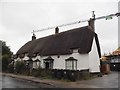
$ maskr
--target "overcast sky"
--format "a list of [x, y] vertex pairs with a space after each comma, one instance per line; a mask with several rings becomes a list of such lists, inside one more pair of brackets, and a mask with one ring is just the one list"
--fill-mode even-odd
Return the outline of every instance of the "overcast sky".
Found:
[[[112, 14], [118, 12], [118, 1], [120, 0], [83, 0], [75, 0], [65, 0], [67, 1], [61, 0], [38, 0], [1, 0], [0, 3], [0, 40], [6, 41], [7, 45], [10, 46], [12, 52], [16, 53], [18, 49], [22, 46], [27, 42], [31, 40], [32, 33], [30, 33], [34, 30], [37, 30], [51, 26], [55, 26], [66, 23], [82, 20], [84, 20], [88, 19], [92, 17], [92, 12], [90, 11], [95, 11], [96, 17]], [[118, 19], [119, 18], [115, 17], [111, 20], [104, 20], [106, 19], [95, 21], [95, 31], [98, 35], [102, 52], [102, 54], [111, 52], [116, 49], [117, 49], [118, 45]], [[44, 37], [48, 35], [54, 34], [54, 29], [51, 29], [49, 30], [35, 33], [38, 39], [39, 38]], [[87, 23], [82, 23], [74, 25], [63, 27], [64, 28], [60, 28], [60, 32], [68, 30], [72, 28], [80, 27], [88, 25]]]

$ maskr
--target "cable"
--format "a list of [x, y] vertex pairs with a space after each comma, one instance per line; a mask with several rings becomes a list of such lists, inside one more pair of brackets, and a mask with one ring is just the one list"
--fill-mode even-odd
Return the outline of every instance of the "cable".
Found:
[[62, 27], [72, 25], [81, 23], [89, 21], [87, 20], [83, 20], [81, 21], [77, 21], [73, 22], [60, 25], [51, 27], [44, 28], [39, 30], [33, 30], [32, 34], [33, 33], [43, 31], [56, 28], [57, 27]]
[[[51, 27], [44, 28], [39, 30], [33, 30], [32, 34], [33, 33], [34, 33], [47, 30], [56, 28], [57, 27], [62, 27], [72, 25], [81, 23], [90, 21], [88, 20], [80, 20], [82, 21], [77, 21], [73, 22], [60, 25]], [[95, 15], [94, 11], [92, 11], [92, 18], [90, 19], [96, 20], [103, 19], [107, 17], [111, 17], [118, 16], [116, 17], [120, 16], [120, 12], [113, 14], [108, 15], [99, 17], [96, 18]]]

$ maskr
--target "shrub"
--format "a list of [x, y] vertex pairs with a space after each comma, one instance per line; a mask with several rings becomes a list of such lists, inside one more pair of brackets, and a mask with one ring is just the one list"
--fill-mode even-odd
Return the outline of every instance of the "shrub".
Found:
[[8, 55], [4, 55], [3, 57], [2, 55], [2, 70], [3, 72], [8, 70], [9, 58], [9, 56]]
[[37, 68], [39, 69], [33, 69], [32, 71], [32, 75], [36, 77], [46, 77], [47, 78], [52, 77], [52, 72], [49, 68], [49, 70], [45, 69]]
[[25, 65], [24, 61], [16, 61], [15, 64], [15, 72], [18, 73], [22, 74], [26, 69], [26, 65]]
[[39, 77], [40, 75], [40, 71], [37, 69], [33, 69], [32, 71], [32, 75], [36, 77]]
[[8, 72], [10, 73], [14, 73], [14, 65], [13, 64], [9, 64], [8, 67]]

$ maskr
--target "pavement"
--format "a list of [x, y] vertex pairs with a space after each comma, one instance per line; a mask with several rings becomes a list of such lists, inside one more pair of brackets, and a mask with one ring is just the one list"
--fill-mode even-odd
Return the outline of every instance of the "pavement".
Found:
[[[118, 82], [114, 80], [115, 82], [112, 83], [113, 79], [116, 79], [118, 80], [117, 75], [117, 74], [116, 72], [114, 76], [114, 73], [113, 73], [110, 75], [104, 75], [103, 77], [99, 77], [94, 79], [88, 80], [84, 80], [73, 82], [62, 80], [58, 80], [46, 79], [42, 79], [37, 77], [27, 76], [21, 75], [17, 75], [9, 73], [2, 73], [2, 75], [7, 76], [9, 76], [13, 78], [18, 78], [24, 80], [25, 80], [39, 84], [43, 84], [43, 86], [45, 85], [45, 87], [42, 88], [45, 88], [46, 86], [47, 85], [48, 87], [46, 88], [117, 88], [119, 87], [115, 84], [117, 83], [118, 83]], [[107, 78], [107, 81], [104, 80]], [[112, 80], [111, 78], [112, 76], [113, 78]], [[115, 78], [113, 77], [115, 76]], [[104, 83], [105, 81], [105, 85]], [[109, 84], [110, 82], [110, 86]], [[110, 81], [109, 79], [110, 78]]]

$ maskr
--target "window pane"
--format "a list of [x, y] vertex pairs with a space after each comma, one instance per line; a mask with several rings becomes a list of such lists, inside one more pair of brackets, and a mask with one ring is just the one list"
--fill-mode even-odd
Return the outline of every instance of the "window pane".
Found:
[[66, 61], [66, 69], [72, 69], [72, 61]]
[[71, 69], [76, 70], [77, 68], [77, 61], [66, 61], [66, 69], [68, 69], [73, 70]]

